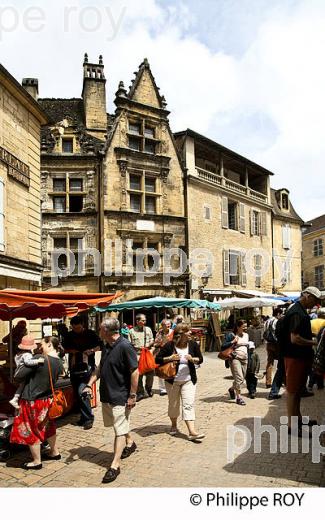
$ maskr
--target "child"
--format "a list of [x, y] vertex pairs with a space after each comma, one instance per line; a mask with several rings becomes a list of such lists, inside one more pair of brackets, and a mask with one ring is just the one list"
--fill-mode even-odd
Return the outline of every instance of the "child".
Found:
[[[18, 346], [18, 352], [15, 358], [16, 368], [16, 372], [20, 370], [18, 369], [23, 366], [32, 367], [36, 367], [44, 363], [44, 358], [33, 358], [34, 350], [38, 347], [33, 337], [29, 335], [27, 335], [22, 338], [21, 342]], [[9, 402], [14, 408], [19, 409], [19, 401], [22, 391], [24, 387], [24, 383], [21, 383], [18, 388], [13, 398]]]

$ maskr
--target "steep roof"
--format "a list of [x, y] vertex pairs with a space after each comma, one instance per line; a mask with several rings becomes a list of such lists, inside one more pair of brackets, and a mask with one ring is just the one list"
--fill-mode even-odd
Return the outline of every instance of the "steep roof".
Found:
[[325, 230], [325, 214], [308, 221], [307, 224], [309, 225], [307, 229], [305, 230], [304, 235], [320, 230]]
[[136, 74], [135, 80], [132, 80], [127, 97], [132, 100], [140, 102], [143, 102], [141, 91], [142, 89], [146, 90], [152, 87], [155, 93], [154, 107], [159, 108], [165, 108], [166, 105], [164, 97], [160, 95], [155, 79], [153, 75], [147, 58], [144, 58], [143, 62], [140, 64], [139, 69], [135, 74]]
[[292, 221], [295, 221], [300, 224], [304, 224], [304, 222], [295, 210], [289, 198], [289, 210], [283, 210], [280, 204], [280, 194], [281, 190], [276, 190], [271, 188], [271, 199], [272, 211], [275, 216], [281, 218]]
[[84, 124], [85, 117], [84, 116], [84, 107], [82, 98], [72, 98], [68, 99], [60, 98], [41, 98], [37, 101], [48, 116], [50, 124], [55, 124], [62, 120], [66, 118], [71, 118], [76, 125], [80, 125]]

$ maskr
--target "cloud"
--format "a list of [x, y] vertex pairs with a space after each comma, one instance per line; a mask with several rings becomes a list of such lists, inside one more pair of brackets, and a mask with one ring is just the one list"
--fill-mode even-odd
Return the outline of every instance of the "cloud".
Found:
[[304, 219], [312, 218], [324, 212], [321, 194], [325, 187], [323, 167], [325, 157], [323, 124], [325, 108], [324, 98], [325, 74], [322, 64], [325, 48], [325, 3], [321, 0], [275, 0], [271, 2], [263, 0], [206, 0], [203, 5], [193, 1], [123, 0], [72, 0], [46, 4], [34, 0], [33, 4], [45, 12], [45, 29], [34, 33], [24, 27], [23, 16], [30, 4], [27, 0], [21, 0], [12, 4], [18, 12], [20, 19], [18, 28], [10, 32], [0, 31], [0, 59], [15, 77], [36, 76], [40, 81], [40, 94], [44, 97], [80, 97], [82, 85], [82, 62], [84, 52], [88, 52], [90, 61], [98, 59], [99, 54], [103, 54], [108, 91], [108, 105], [110, 112], [114, 110], [113, 99], [120, 79], [128, 86], [142, 59], [147, 56], [158, 85], [167, 99], [172, 129], [178, 130], [190, 127], [274, 171], [275, 175], [272, 180], [274, 187], [288, 186], [295, 207]]

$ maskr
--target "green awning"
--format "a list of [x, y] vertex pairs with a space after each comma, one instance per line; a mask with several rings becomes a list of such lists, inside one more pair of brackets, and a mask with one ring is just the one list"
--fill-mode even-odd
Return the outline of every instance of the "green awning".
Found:
[[121, 311], [129, 309], [170, 308], [182, 308], [203, 309], [207, 309], [213, 311], [219, 311], [221, 308], [219, 304], [210, 302], [206, 300], [194, 299], [169, 298], [167, 297], [155, 297], [146, 299], [121, 302], [123, 303], [112, 304], [106, 307], [95, 307], [96, 311], [100, 312]]

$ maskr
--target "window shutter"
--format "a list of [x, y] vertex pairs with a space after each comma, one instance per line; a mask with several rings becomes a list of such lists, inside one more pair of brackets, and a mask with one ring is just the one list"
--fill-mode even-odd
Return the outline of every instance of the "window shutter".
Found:
[[224, 250], [223, 253], [223, 267], [224, 281], [224, 285], [230, 285], [229, 263], [229, 250]]
[[251, 208], [250, 213], [250, 233], [253, 237], [254, 233], [254, 212]]
[[242, 203], [240, 203], [239, 206], [239, 229], [241, 233], [245, 233], [245, 205]]
[[288, 249], [292, 248], [291, 247], [291, 228], [289, 224], [286, 225], [287, 229], [287, 237]]
[[286, 249], [290, 249], [291, 245], [291, 230], [290, 225], [286, 224], [282, 226], [282, 236], [283, 248]]
[[5, 225], [4, 206], [4, 183], [2, 179], [0, 177], [0, 250], [2, 253], [5, 249]]
[[260, 214], [260, 235], [265, 236], [267, 235], [267, 231], [266, 216], [266, 212], [262, 211]]
[[227, 228], [229, 227], [228, 220], [228, 198], [224, 196], [223, 196], [221, 200], [221, 206], [222, 204], [221, 211], [221, 222], [222, 228]]
[[241, 261], [241, 285], [246, 287], [247, 283], [246, 264], [245, 265], [246, 256], [244, 252], [242, 252], [240, 257]]
[[261, 285], [261, 274], [262, 260], [262, 256], [258, 254], [254, 256], [255, 272], [255, 285], [256, 287], [260, 287]]

